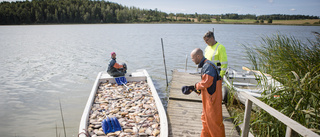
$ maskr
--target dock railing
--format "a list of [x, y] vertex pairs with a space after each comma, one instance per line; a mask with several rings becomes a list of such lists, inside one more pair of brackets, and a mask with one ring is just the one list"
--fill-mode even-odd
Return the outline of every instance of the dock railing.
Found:
[[291, 137], [292, 131], [293, 130], [298, 133], [304, 137], [320, 137], [320, 136], [302, 125], [286, 116], [275, 109], [271, 107], [254, 97], [244, 92], [239, 93], [242, 94], [246, 99], [245, 109], [244, 120], [241, 137], [248, 137], [249, 133], [250, 114], [251, 114], [252, 103], [256, 104], [258, 106], [262, 109], [269, 113], [271, 115], [276, 118], [287, 126], [286, 133], [286, 137]]

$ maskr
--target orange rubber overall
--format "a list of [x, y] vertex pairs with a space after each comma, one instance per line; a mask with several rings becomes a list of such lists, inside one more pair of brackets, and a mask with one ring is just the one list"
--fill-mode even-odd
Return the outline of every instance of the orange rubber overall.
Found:
[[196, 86], [197, 90], [201, 90], [201, 94], [203, 107], [202, 115], [201, 117], [203, 128], [202, 127], [201, 137], [225, 137], [225, 131], [223, 122], [222, 109], [222, 80], [218, 80], [216, 83], [216, 91], [211, 95], [208, 93], [207, 88], [211, 86], [213, 82], [214, 79], [215, 78], [207, 74], [203, 74], [202, 77], [202, 81], [196, 84]]
[[123, 65], [118, 65], [120, 64], [116, 63], [112, 66], [117, 69], [123, 68]]

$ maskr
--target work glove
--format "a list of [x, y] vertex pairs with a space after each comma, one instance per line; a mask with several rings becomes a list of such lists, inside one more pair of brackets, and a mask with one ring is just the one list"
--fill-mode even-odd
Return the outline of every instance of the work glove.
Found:
[[126, 63], [123, 63], [123, 68], [126, 69], [127, 69], [127, 67]]
[[186, 95], [189, 95], [193, 90], [194, 92], [195, 87], [194, 89], [194, 86], [183, 86], [182, 89], [182, 93]]
[[197, 82], [194, 87], [195, 87], [194, 91], [199, 95], [201, 94], [201, 90], [197, 90], [196, 88]]

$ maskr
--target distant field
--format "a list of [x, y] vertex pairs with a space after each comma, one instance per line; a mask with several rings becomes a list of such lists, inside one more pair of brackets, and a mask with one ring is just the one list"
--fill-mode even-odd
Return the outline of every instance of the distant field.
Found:
[[273, 23], [278, 24], [314, 24], [316, 22], [320, 23], [320, 19], [308, 19], [304, 20], [274, 20]]
[[[244, 19], [240, 20], [232, 19], [221, 19], [221, 21], [219, 22], [224, 23], [222, 22], [227, 23], [253, 23], [257, 20], [249, 19]], [[217, 22], [215, 19], [213, 22]]]
[[[293, 25], [301, 25], [312, 24], [312, 25], [316, 23], [316, 24], [320, 25], [320, 19], [307, 19], [303, 20], [273, 20], [272, 24], [276, 24]], [[232, 19], [221, 19], [220, 23], [245, 23], [243, 24], [251, 23], [255, 23], [256, 21], [257, 20], [249, 19], [238, 20]], [[219, 23], [215, 20], [213, 20], [214, 23]], [[264, 22], [266, 24], [268, 23], [266, 19]]]
[[[306, 19], [302, 20], [274, 20], [273, 19], [272, 24], [278, 25], [276, 24], [283, 25], [316, 25], [320, 26], [320, 19]], [[256, 23], [257, 20], [251, 19], [239, 19], [241, 20], [233, 19], [221, 19], [221, 21], [217, 22], [216, 19], [211, 19], [212, 21], [212, 23], [227, 24], [259, 24], [261, 23]], [[197, 18], [187, 18], [194, 21], [192, 22], [198, 22]], [[184, 17], [182, 17], [174, 18], [175, 19], [188, 19]], [[268, 20], [264, 20], [264, 23], [262, 24], [268, 24]], [[211, 23], [209, 22], [204, 22], [207, 23]], [[170, 18], [168, 17], [167, 17], [168, 19]]]

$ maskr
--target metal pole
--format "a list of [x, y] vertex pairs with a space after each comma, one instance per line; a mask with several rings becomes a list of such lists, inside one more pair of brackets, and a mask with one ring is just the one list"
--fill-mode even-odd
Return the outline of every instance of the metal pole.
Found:
[[168, 82], [167, 73], [165, 59], [164, 48], [163, 44], [163, 40], [161, 37], [162, 50], [163, 54], [163, 58], [165, 70], [166, 80], [167, 88], [168, 86]]
[[185, 71], [187, 71], [187, 65], [188, 57], [186, 53], [186, 60]]

